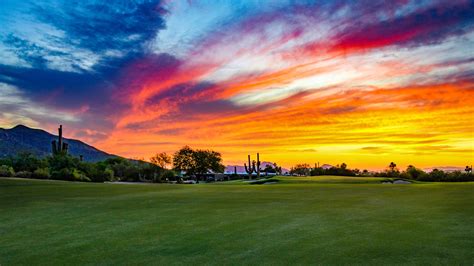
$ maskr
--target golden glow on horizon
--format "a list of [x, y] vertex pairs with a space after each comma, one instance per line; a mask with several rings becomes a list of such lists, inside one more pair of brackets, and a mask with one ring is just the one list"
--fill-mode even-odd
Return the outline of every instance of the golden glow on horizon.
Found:
[[263, 161], [274, 161], [286, 167], [303, 162], [312, 164], [316, 162], [334, 164], [345, 162], [351, 167], [374, 169], [384, 167], [392, 160], [402, 167], [411, 164], [421, 167], [454, 165], [461, 166], [471, 161], [473, 157], [473, 132], [472, 117], [474, 106], [472, 84], [446, 84], [446, 85], [366, 91], [345, 91], [327, 96], [312, 98], [306, 94], [261, 108], [251, 109], [244, 113], [203, 115], [187, 120], [158, 124], [150, 129], [140, 131], [124, 128], [114, 131], [109, 139], [98, 146], [102, 149], [126, 156], [147, 158], [159, 151], [173, 152], [185, 144], [197, 148], [210, 148], [221, 152], [226, 164], [241, 164], [249, 153], [261, 152]]

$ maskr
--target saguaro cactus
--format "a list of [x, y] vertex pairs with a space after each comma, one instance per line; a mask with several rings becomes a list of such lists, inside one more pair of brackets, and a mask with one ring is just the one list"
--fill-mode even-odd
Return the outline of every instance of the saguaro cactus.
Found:
[[68, 152], [68, 143], [63, 142], [62, 131], [62, 125], [60, 125], [60, 127], [58, 129], [58, 141], [54, 140], [52, 142], [52, 151], [53, 155], [60, 154], [67, 154]]
[[248, 166], [247, 168], [247, 164], [244, 163], [245, 170], [248, 174], [249, 176], [249, 180], [252, 179], [252, 174], [255, 170], [255, 161], [252, 162], [252, 164], [251, 166], [250, 155], [248, 155]]
[[257, 179], [261, 178], [260, 177], [260, 170], [261, 172], [260, 166], [259, 153], [257, 153], [257, 158], [256, 167]]
[[257, 173], [257, 179], [260, 178], [260, 171], [261, 173], [260, 165], [261, 163], [259, 159], [259, 153], [257, 153], [257, 161], [253, 160], [251, 164], [251, 159], [249, 154], [248, 157], [248, 166], [247, 168], [247, 164], [244, 163], [245, 170], [248, 174], [249, 175], [249, 179], [252, 179], [252, 173], [255, 172]]

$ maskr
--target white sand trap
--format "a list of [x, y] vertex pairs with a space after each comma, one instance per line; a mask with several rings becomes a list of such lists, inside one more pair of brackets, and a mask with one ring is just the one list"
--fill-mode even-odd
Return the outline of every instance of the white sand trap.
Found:
[[279, 182], [265, 182], [267, 183], [263, 183], [263, 185], [276, 184]]
[[403, 180], [395, 180], [393, 183], [389, 181], [385, 181], [381, 183], [383, 184], [411, 184], [411, 182]]
[[397, 180], [392, 183], [394, 184], [411, 184], [411, 182], [403, 180]]

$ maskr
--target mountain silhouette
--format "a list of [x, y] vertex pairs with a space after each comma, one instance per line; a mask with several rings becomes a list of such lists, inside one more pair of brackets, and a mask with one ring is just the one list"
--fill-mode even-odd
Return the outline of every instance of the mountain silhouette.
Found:
[[[6, 129], [0, 128], [0, 158], [3, 157], [13, 156], [21, 152], [29, 152], [37, 156], [44, 157], [51, 154], [51, 142], [58, 139], [58, 136], [49, 133], [43, 130], [31, 128], [23, 125], [18, 125], [10, 129]], [[85, 161], [94, 162], [105, 160], [105, 159], [117, 156], [104, 152], [79, 140], [63, 138], [64, 142], [68, 143], [69, 152], [68, 153], [73, 156], [78, 157], [82, 155]]]

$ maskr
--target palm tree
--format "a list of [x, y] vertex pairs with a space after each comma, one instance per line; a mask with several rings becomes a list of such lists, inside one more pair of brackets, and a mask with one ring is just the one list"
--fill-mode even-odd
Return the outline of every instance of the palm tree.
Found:
[[466, 165], [465, 172], [468, 174], [472, 172], [472, 165], [471, 167], [467, 166]]
[[397, 165], [393, 162], [391, 162], [389, 166], [389, 167], [393, 173], [393, 171], [394, 171]]

